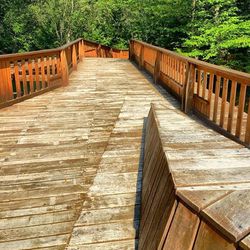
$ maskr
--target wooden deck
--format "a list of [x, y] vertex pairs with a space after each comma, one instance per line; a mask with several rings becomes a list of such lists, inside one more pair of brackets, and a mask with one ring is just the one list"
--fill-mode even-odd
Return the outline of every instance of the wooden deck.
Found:
[[78, 71], [71, 74], [69, 85], [1, 110], [0, 115], [0, 164], [1, 168], [0, 195], [0, 249], [7, 250], [30, 249], [65, 249], [67, 245], [69, 249], [133, 249], [136, 244], [135, 240], [139, 217], [141, 165], [142, 159], [142, 139], [144, 120], [148, 115], [151, 101], [168, 103], [151, 85], [145, 77], [126, 59], [86, 59], [78, 65]]
[[[144, 155], [144, 138], [146, 131], [146, 122], [152, 102], [159, 106], [157, 112], [162, 129], [164, 150], [169, 151], [168, 156], [173, 170], [173, 174], [179, 197], [185, 204], [198, 213], [202, 210], [207, 220], [221, 231], [232, 240], [239, 241], [249, 233], [250, 229], [249, 213], [250, 153], [248, 149], [204, 127], [205, 134], [198, 133], [194, 138], [195, 124], [200, 127], [197, 120], [193, 120], [180, 113], [178, 102], [163, 90], [152, 85], [145, 76], [132, 64], [127, 60], [115, 59], [86, 58], [78, 66], [78, 71], [71, 73], [69, 85], [0, 110], [0, 171], [1, 176], [0, 187], [0, 250], [35, 249], [53, 250], [66, 249], [70, 250], [91, 249], [136, 249], [138, 242], [138, 231], [140, 216], [142, 168]], [[217, 208], [215, 201], [222, 197], [235, 202], [235, 210], [225, 205]], [[155, 241], [149, 242], [150, 237], [143, 235], [147, 243], [143, 249], [149, 249]], [[246, 249], [249, 245], [249, 235], [239, 244]], [[225, 218], [234, 218], [243, 222], [235, 226], [230, 220], [225, 222]], [[178, 206], [178, 214], [186, 212], [185, 207]], [[200, 223], [194, 215], [194, 229]], [[201, 194], [210, 187], [206, 198]], [[242, 203], [236, 196], [242, 192]], [[144, 225], [149, 230], [151, 225], [144, 221]], [[167, 240], [164, 249], [173, 249], [167, 247]], [[228, 229], [223, 227], [228, 222]], [[216, 175], [212, 174], [218, 168]], [[187, 163], [187, 170], [183, 169]]]

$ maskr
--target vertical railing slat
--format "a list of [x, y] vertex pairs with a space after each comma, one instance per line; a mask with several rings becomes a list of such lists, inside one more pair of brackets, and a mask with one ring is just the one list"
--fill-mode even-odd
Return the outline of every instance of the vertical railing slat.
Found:
[[216, 81], [215, 93], [214, 100], [214, 107], [213, 118], [213, 122], [215, 122], [216, 124], [217, 120], [217, 115], [219, 103], [219, 96], [221, 81], [221, 76], [217, 76]]
[[220, 122], [220, 126], [223, 128], [225, 120], [226, 106], [227, 102], [228, 88], [228, 79], [225, 79], [224, 77], [223, 81], [223, 85], [222, 98], [221, 109]]
[[246, 94], [247, 87], [246, 84], [241, 84], [240, 91], [239, 103], [238, 107], [238, 111], [236, 127], [236, 137], [240, 138], [242, 127], [242, 122], [244, 110]]
[[229, 107], [228, 122], [227, 131], [230, 133], [232, 133], [234, 118], [234, 114], [235, 104], [236, 96], [237, 82], [234, 80], [233, 79], [231, 86], [230, 102]]
[[21, 97], [21, 88], [20, 83], [19, 68], [18, 61], [15, 61], [14, 64], [14, 68], [15, 82], [16, 86], [17, 98]]

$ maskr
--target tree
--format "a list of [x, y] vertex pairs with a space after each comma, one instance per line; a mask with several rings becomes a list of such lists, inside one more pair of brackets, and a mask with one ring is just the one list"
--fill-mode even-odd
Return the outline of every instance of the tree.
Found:
[[185, 49], [183, 50], [187, 55], [205, 60], [217, 64], [227, 65], [227, 66], [247, 71], [250, 70], [249, 66], [250, 62], [248, 57], [250, 45], [250, 20], [245, 20], [240, 14], [240, 10], [238, 7], [236, 0], [201, 0], [196, 3], [196, 10], [193, 19], [193, 21], [190, 25], [189, 39], [184, 42]]

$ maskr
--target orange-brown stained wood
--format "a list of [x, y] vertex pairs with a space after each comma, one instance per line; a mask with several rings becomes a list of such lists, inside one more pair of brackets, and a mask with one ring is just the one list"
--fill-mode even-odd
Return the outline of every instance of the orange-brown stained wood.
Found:
[[193, 246], [197, 232], [200, 221], [199, 217], [195, 214], [193, 213], [181, 203], [179, 203], [171, 225], [170, 229], [166, 238], [165, 243], [163, 247], [163, 250], [175, 249], [176, 250], [191, 250]]
[[33, 69], [33, 59], [29, 59], [28, 64], [29, 79], [30, 89], [30, 93], [33, 93], [34, 91], [34, 84]]
[[196, 250], [236, 250], [235, 246], [227, 241], [220, 235], [218, 234], [209, 227], [205, 222], [201, 222], [198, 233], [197, 238], [194, 245], [193, 249]]
[[27, 84], [26, 75], [27, 77], [26, 72], [26, 64], [25, 60], [22, 60], [22, 81], [23, 85], [24, 95], [28, 95], [29, 94], [28, 91]]
[[213, 118], [213, 122], [216, 123], [217, 123], [217, 115], [219, 103], [220, 85], [221, 87], [221, 76], [217, 76], [216, 80], [215, 89], [214, 105]]
[[223, 79], [223, 84], [222, 99], [221, 109], [220, 120], [220, 126], [223, 127], [224, 127], [225, 116], [226, 110], [227, 97], [228, 93], [228, 79], [223, 78], [225, 79]]
[[237, 83], [236, 81], [232, 81], [230, 96], [230, 105], [229, 109], [228, 122], [227, 131], [231, 133], [232, 133], [232, 130], [234, 118], [234, 109], [236, 97]]
[[249, 98], [248, 107], [248, 114], [246, 128], [245, 138], [245, 142], [249, 145], [250, 145], [250, 100]]
[[240, 94], [239, 99], [238, 112], [237, 116], [236, 133], [236, 137], [238, 137], [239, 138], [241, 134], [242, 129], [242, 125], [243, 115], [245, 104], [246, 94], [247, 86], [245, 84], [241, 84], [240, 87]]
[[14, 69], [15, 81], [16, 91], [17, 97], [21, 97], [21, 87], [20, 82], [19, 69], [19, 65], [17, 61], [14, 63]]

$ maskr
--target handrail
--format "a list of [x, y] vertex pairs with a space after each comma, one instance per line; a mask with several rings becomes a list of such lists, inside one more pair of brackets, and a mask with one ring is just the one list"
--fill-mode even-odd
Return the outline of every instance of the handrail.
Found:
[[250, 74], [243, 72], [235, 70], [221, 66], [216, 65], [206, 62], [196, 59], [182, 55], [172, 51], [168, 50], [164, 48], [158, 47], [154, 45], [146, 43], [145, 42], [134, 39], [132, 39], [131, 42], [134, 42], [139, 43], [149, 48], [151, 48], [163, 53], [163, 54], [167, 54], [172, 55], [172, 56], [184, 61], [184, 62], [188, 62], [198, 66], [205, 67], [213, 70], [223, 74], [233, 74], [237, 77], [244, 80], [248, 78], [249, 80], [250, 78]]
[[250, 74], [219, 66], [181, 55], [172, 51], [162, 48], [137, 40], [130, 40], [130, 59], [136, 61], [142, 69], [143, 68], [153, 75], [155, 83], [161, 83], [173, 93], [181, 102], [183, 111], [187, 113], [192, 111], [201, 117], [221, 133], [245, 145], [250, 146]]
[[0, 108], [5, 107], [53, 89], [60, 86], [66, 86], [68, 83], [70, 74], [73, 70], [77, 70], [77, 64], [84, 59], [82, 57], [93, 57], [128, 58], [128, 51], [124, 50], [112, 49], [111, 47], [105, 46], [80, 38], [76, 40], [57, 48], [51, 49], [41, 50], [23, 53], [0, 55]]

